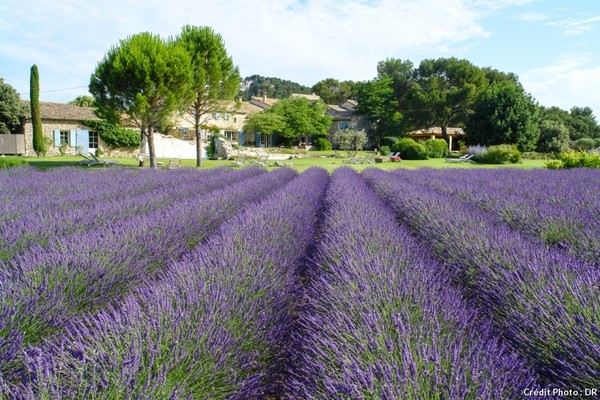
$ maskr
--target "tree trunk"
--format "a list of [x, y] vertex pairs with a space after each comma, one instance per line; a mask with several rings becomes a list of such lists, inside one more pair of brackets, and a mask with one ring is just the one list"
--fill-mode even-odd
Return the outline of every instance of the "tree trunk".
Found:
[[147, 139], [146, 140], [145, 128], [142, 126], [140, 129], [141, 140], [138, 161], [139, 159], [139, 167], [144, 167], [145, 163], [145, 154]]
[[147, 134], [148, 141], [149, 155], [150, 167], [154, 169], [158, 168], [157, 167], [157, 162], [155, 152], [154, 140], [153, 131], [153, 127], [149, 125], [148, 130], [148, 136]]
[[447, 124], [442, 124], [441, 129], [443, 139], [448, 143], [449, 143], [449, 138], [447, 130]]
[[202, 167], [202, 144], [203, 142], [201, 138], [201, 134], [200, 130], [198, 126], [196, 126], [196, 144], [197, 162], [196, 166], [198, 167]]

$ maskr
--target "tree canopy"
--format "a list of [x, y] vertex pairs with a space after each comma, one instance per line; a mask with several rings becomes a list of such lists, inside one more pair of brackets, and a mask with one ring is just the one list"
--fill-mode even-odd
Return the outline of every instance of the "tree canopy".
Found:
[[538, 111], [538, 106], [530, 95], [526, 93], [521, 85], [508, 81], [498, 83], [494, 83], [481, 93], [474, 106], [473, 112], [468, 118], [465, 129], [467, 144], [491, 145], [508, 144], [515, 144], [520, 151], [531, 151], [535, 149], [539, 138]]
[[226, 100], [231, 100], [238, 94], [240, 81], [239, 69], [234, 64], [227, 52], [222, 37], [209, 27], [199, 27], [187, 25], [182, 28], [181, 34], [176, 40], [187, 52], [191, 59], [191, 67], [193, 71], [193, 81], [194, 99], [188, 107], [187, 112], [194, 120], [196, 139], [197, 167], [202, 165], [201, 127], [209, 121], [214, 113], [228, 111]]
[[21, 122], [25, 114], [25, 109], [16, 90], [10, 85], [4, 82], [3, 78], [0, 78], [0, 134], [9, 134], [15, 131], [21, 124]]
[[123, 113], [135, 122], [148, 142], [151, 167], [156, 168], [156, 161], [153, 136], [154, 128], [163, 125], [175, 112], [185, 110], [193, 100], [194, 93], [191, 60], [185, 49], [173, 42], [163, 40], [159, 36], [145, 32], [128, 37], [112, 48], [98, 64], [91, 78], [89, 89], [102, 115], [113, 121], [119, 121]]
[[447, 140], [447, 127], [452, 126], [462, 126], [470, 113], [478, 95], [487, 85], [487, 81], [482, 70], [466, 60], [461, 60], [454, 58], [440, 58], [435, 60], [427, 59], [422, 61], [414, 73], [413, 82], [409, 90], [409, 114], [415, 124], [425, 127], [439, 126], [442, 130], [443, 137]]
[[[280, 100], [271, 107], [265, 110], [251, 116], [246, 122], [244, 129], [249, 131], [265, 133], [277, 133], [285, 144], [286, 146], [290, 146], [293, 142], [299, 138], [313, 134], [326, 133], [331, 125], [332, 117], [326, 114], [326, 104], [322, 101], [310, 101], [303, 97], [297, 97]], [[269, 114], [269, 116], [264, 116], [264, 114]]]
[[351, 81], [339, 81], [333, 78], [329, 78], [317, 82], [312, 88], [312, 92], [316, 94], [327, 104], [333, 104], [338, 105], [343, 104], [347, 99], [356, 99], [356, 83]]

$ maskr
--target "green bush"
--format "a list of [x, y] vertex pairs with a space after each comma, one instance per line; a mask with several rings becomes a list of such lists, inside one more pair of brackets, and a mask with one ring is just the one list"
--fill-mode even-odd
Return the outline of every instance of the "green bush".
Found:
[[379, 147], [379, 153], [384, 156], [388, 156], [389, 155], [391, 151], [389, 146], [384, 146], [386, 145]]
[[0, 157], [0, 169], [5, 169], [18, 166], [26, 165], [28, 164], [26, 160], [20, 158], [14, 157]]
[[141, 139], [140, 132], [132, 129], [126, 129], [114, 124], [112, 124], [105, 120], [85, 120], [83, 123], [97, 132], [102, 140], [111, 147], [120, 148], [132, 148], [130, 149], [138, 148], [141, 144]]
[[494, 164], [517, 163], [522, 160], [522, 154], [518, 149], [516, 145], [497, 145], [495, 146], [490, 146], [487, 151], [482, 157], [480, 162], [488, 164]]
[[322, 137], [320, 137], [313, 141], [313, 145], [315, 146], [317, 150], [332, 150], [333, 147], [331, 142], [327, 139]]
[[323, 132], [325, 133], [315, 133], [311, 135], [311, 139], [313, 143], [317, 140], [317, 139], [322, 138], [329, 140], [329, 133], [327, 132]]
[[587, 151], [595, 148], [596, 144], [595, 140], [591, 138], [585, 137], [586, 138], [581, 138], [574, 141], [572, 145], [573, 148], [577, 150]]
[[448, 156], [448, 145], [446, 141], [442, 139], [429, 139], [424, 142], [425, 149], [426, 147], [428, 157], [433, 158], [443, 158]]
[[596, 153], [588, 153], [584, 151], [578, 152], [569, 152], [561, 153], [560, 160], [563, 164], [563, 168], [600, 168], [600, 155]]
[[68, 148], [68, 144], [64, 141], [63, 140], [60, 144], [59, 149], [59, 154], [62, 156], [66, 155]]
[[427, 159], [427, 151], [424, 145], [421, 144], [410, 138], [401, 138], [392, 148], [392, 152], [399, 152], [402, 159], [409, 160], [423, 160]]
[[399, 138], [391, 136], [387, 136], [382, 138], [381, 143], [382, 146], [387, 146], [391, 148], [398, 142]]
[[95, 152], [96, 157], [101, 157], [103, 154], [103, 150], [99, 148], [97, 148]]
[[545, 163], [545, 168], [550, 169], [560, 169], [564, 168], [564, 165], [562, 161], [560, 160], [550, 160], [546, 162]]

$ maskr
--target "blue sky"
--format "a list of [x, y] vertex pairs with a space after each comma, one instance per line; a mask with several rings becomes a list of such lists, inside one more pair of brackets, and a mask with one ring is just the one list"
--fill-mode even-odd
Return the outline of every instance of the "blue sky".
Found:
[[377, 63], [388, 58], [409, 59], [416, 65], [425, 58], [453, 57], [464, 58], [479, 66], [517, 74], [526, 89], [543, 106], [556, 106], [568, 110], [574, 106], [590, 106], [600, 120], [600, 2], [596, 0], [283, 0], [274, 1], [256, 0], [128, 0], [119, 2], [107, 0], [2, 0], [0, 6], [0, 77], [28, 99], [30, 67], [36, 63], [40, 74], [41, 100], [66, 102], [86, 93], [90, 75], [107, 51], [129, 35], [146, 31], [166, 37], [177, 35], [183, 25], [209, 26], [223, 36], [226, 47], [243, 77], [256, 74], [290, 80], [309, 86], [323, 79], [363, 81], [375, 78]]

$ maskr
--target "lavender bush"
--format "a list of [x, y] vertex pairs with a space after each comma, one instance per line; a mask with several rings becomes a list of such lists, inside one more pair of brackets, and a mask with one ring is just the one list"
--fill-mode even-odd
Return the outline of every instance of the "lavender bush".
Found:
[[352, 169], [338, 169], [333, 174], [326, 198], [322, 231], [313, 262], [308, 270], [303, 312], [299, 316], [301, 329], [296, 336], [297, 346], [289, 372], [288, 390], [291, 398], [314, 399], [451, 399], [497, 399], [518, 398], [525, 388], [536, 388], [535, 376], [524, 364], [523, 360], [497, 338], [488, 322], [477, 315], [461, 298], [460, 292], [451, 287], [441, 268], [407, 230], [395, 224], [394, 216], [366, 185], [360, 176]]
[[[431, 246], [439, 259], [444, 261], [448, 272], [455, 282], [463, 286], [471, 299], [482, 305], [500, 332], [522, 354], [541, 376], [542, 383], [559, 387], [597, 387], [600, 383], [600, 290], [597, 284], [600, 280], [600, 272], [596, 266], [579, 260], [521, 235], [502, 222], [453, 198], [439, 194], [423, 185], [413, 184], [404, 178], [411, 172], [387, 173], [370, 169], [363, 174], [371, 186], [395, 211], [397, 215]], [[412, 196], [400, 196], [399, 193], [410, 193]]]
[[254, 178], [245, 180], [236, 185], [212, 192], [210, 198], [203, 193], [182, 203], [177, 203], [168, 208], [122, 220], [89, 232], [84, 235], [74, 235], [65, 243], [59, 242], [47, 248], [35, 247], [13, 259], [0, 270], [3, 286], [0, 310], [0, 370], [7, 374], [21, 362], [16, 356], [23, 346], [34, 343], [62, 328], [68, 319], [101, 308], [125, 295], [130, 288], [150, 279], [169, 263], [180, 258], [239, 209], [261, 199], [269, 193], [285, 184], [297, 174], [293, 170], [282, 169], [269, 174], [260, 174]]
[[299, 283], [296, 270], [314, 236], [313, 228], [328, 177], [324, 170], [308, 170], [282, 189], [227, 224], [191, 253], [162, 273], [162, 279], [139, 289], [124, 299], [121, 306], [113, 306], [89, 316], [67, 322], [65, 332], [35, 347], [30, 347], [25, 354], [25, 367], [19, 384], [5, 384], [3, 390], [21, 398], [211, 398], [264, 398], [269, 390], [275, 390], [279, 359], [286, 353], [287, 329], [294, 317], [295, 297]]

